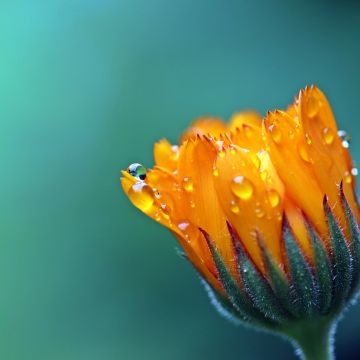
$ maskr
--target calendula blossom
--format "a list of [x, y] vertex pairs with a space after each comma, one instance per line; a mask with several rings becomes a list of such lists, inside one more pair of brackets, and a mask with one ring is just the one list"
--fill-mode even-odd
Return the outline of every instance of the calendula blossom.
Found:
[[198, 271], [215, 305], [221, 313], [234, 321], [261, 328], [290, 338], [299, 350], [298, 354], [305, 359], [329, 359], [333, 357], [331, 336], [340, 315], [356, 294], [360, 277], [360, 240], [358, 227], [360, 215], [355, 189], [355, 170], [348, 151], [349, 139], [346, 133], [338, 130], [332, 111], [324, 94], [315, 86], [301, 91], [294, 103], [285, 111], [278, 110], [268, 113], [264, 119], [254, 113], [236, 113], [228, 124], [216, 118], [203, 118], [198, 120], [182, 135], [179, 146], [173, 146], [165, 140], [158, 142], [154, 147], [155, 167], [147, 172], [141, 164], [132, 164], [121, 178], [123, 189], [133, 204], [150, 217], [170, 229], [181, 245], [187, 258]]

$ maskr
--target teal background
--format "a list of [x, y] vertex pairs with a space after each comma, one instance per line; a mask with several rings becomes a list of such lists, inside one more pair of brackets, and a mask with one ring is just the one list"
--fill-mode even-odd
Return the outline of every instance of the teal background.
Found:
[[[356, 1], [297, 1], [243, 0], [239, 1], [189, 0], [174, 1], [164, 0], [80, 0], [4, 1], [0, 3], [0, 160], [1, 168], [0, 237], [0, 359], [11, 360], [174, 359], [294, 359], [290, 345], [272, 336], [233, 326], [221, 318], [211, 307], [195, 273], [175, 252], [176, 242], [168, 232], [133, 208], [122, 192], [119, 183], [119, 171], [135, 160], [151, 167], [153, 142], [164, 136], [174, 142], [193, 118], [203, 114], [211, 114], [227, 118], [236, 110], [254, 108], [264, 114], [267, 110], [286, 106], [302, 86], [314, 83], [324, 90], [332, 103], [340, 127], [352, 134], [352, 152], [355, 159], [360, 159], [359, 117], [360, 71], [360, 4]], [[340, 359], [356, 359], [360, 351], [360, 307], [355, 305], [340, 324], [336, 344]]]

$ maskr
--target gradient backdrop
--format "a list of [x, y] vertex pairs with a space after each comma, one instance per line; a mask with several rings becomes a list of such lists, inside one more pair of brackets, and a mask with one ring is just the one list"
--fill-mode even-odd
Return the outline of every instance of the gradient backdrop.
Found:
[[[0, 360], [85, 360], [278, 359], [294, 359], [291, 347], [280, 339], [233, 326], [221, 318], [211, 307], [195, 273], [174, 251], [176, 242], [166, 230], [137, 211], [122, 193], [119, 183], [119, 170], [136, 161], [152, 167], [152, 146], [161, 136], [176, 142], [181, 131], [197, 116], [207, 113], [227, 118], [236, 110], [254, 108], [264, 114], [269, 109], [287, 106], [301, 87], [314, 83], [323, 89], [331, 101], [340, 126], [352, 134], [351, 150], [355, 159], [360, 159], [360, 119], [358, 114], [360, 94], [360, 5], [358, 1], [184, 0], [73, 0], [13, 1], [2, 0], [0, 4], [0, 145], [1, 182], [0, 219]], [[360, 305], [352, 308], [339, 326], [337, 340], [338, 359], [358, 359], [360, 351]]]

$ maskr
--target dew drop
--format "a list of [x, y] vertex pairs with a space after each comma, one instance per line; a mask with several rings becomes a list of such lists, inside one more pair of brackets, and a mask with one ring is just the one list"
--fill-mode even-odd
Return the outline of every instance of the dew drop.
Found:
[[271, 136], [275, 143], [279, 144], [280, 143], [282, 138], [282, 134], [279, 128], [274, 125], [270, 125], [269, 128], [271, 135]]
[[237, 176], [233, 178], [231, 186], [232, 192], [239, 198], [243, 200], [249, 200], [252, 196], [254, 189], [253, 190], [253, 185], [250, 180], [249, 180], [243, 176]]
[[231, 211], [235, 214], [238, 214], [239, 212], [239, 208], [236, 202], [237, 201], [232, 200], [230, 203], [230, 207]]
[[313, 118], [314, 117], [318, 114], [321, 104], [318, 99], [317, 100], [314, 96], [310, 96], [308, 99], [307, 103], [307, 107], [306, 111], [309, 118]]
[[147, 213], [153, 206], [155, 200], [154, 198], [154, 194], [152, 188], [145, 183], [143, 182], [136, 182], [129, 190], [128, 195], [133, 204], [141, 210]]
[[224, 158], [225, 156], [225, 149], [222, 147], [223, 148], [219, 148], [219, 150], [218, 154], [220, 158]]
[[192, 178], [186, 177], [183, 180], [182, 185], [184, 190], [188, 192], [192, 192], [194, 188], [193, 183], [191, 179]]
[[264, 210], [260, 207], [258, 207], [255, 209], [255, 213], [256, 217], [261, 218], [263, 218], [265, 214]]
[[127, 172], [132, 176], [139, 180], [144, 181], [146, 178], [146, 172], [147, 172], [146, 168], [142, 165], [138, 163], [133, 163], [127, 168]]
[[260, 176], [263, 181], [267, 181], [266, 180], [268, 176], [268, 174], [267, 170], [264, 170], [260, 172]]
[[295, 136], [294, 131], [293, 130], [289, 130], [288, 135], [291, 140], [293, 140]]
[[349, 171], [345, 171], [344, 176], [344, 181], [349, 184], [352, 182], [352, 176], [350, 172]]
[[186, 239], [188, 240], [195, 239], [196, 237], [197, 228], [193, 225], [186, 221], [181, 221], [183, 222], [179, 222], [177, 226], [181, 231]]
[[246, 137], [249, 138], [251, 138], [253, 134], [252, 135], [252, 131], [251, 127], [245, 124], [244, 123], [243, 128], [244, 132]]
[[219, 172], [217, 167], [215, 166], [213, 166], [213, 174], [216, 178], [219, 174]]
[[161, 204], [160, 209], [161, 207], [161, 213], [163, 217], [167, 220], [171, 219], [170, 218], [170, 215], [168, 206], [165, 204]]
[[253, 154], [252, 156], [251, 154], [251, 158], [252, 162], [257, 169], [259, 169], [261, 164], [261, 162], [257, 154]]
[[349, 148], [351, 139], [347, 132], [343, 130], [339, 130], [338, 132], [338, 136], [340, 137], [342, 144], [343, 147], [345, 148]]
[[271, 207], [274, 208], [280, 203], [280, 196], [278, 192], [274, 189], [272, 189], [268, 191], [268, 197]]
[[153, 188], [153, 193], [154, 191], [155, 197], [156, 199], [160, 199], [161, 197], [161, 195], [157, 188]]
[[306, 133], [305, 135], [306, 141], [307, 144], [310, 145], [312, 144], [312, 141], [310, 135]]
[[329, 145], [333, 143], [335, 137], [333, 132], [329, 127], [328, 129], [327, 127], [323, 129], [323, 138], [325, 142], [325, 143]]
[[309, 156], [308, 151], [305, 144], [303, 143], [299, 143], [298, 146], [298, 152], [301, 158], [302, 159], [306, 162], [311, 163], [310, 157]]
[[351, 174], [354, 176], [358, 176], [359, 172], [357, 168], [355, 167], [354, 166], [351, 170]]
[[190, 200], [190, 206], [193, 210], [196, 206], [195, 203], [193, 200]]

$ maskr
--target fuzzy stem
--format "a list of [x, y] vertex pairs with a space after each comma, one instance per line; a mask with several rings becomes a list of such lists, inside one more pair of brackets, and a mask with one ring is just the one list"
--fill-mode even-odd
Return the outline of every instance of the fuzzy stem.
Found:
[[303, 360], [335, 360], [333, 348], [333, 340], [337, 323], [332, 322], [327, 319], [316, 319], [298, 324], [294, 327], [286, 331], [296, 349], [296, 354]]

